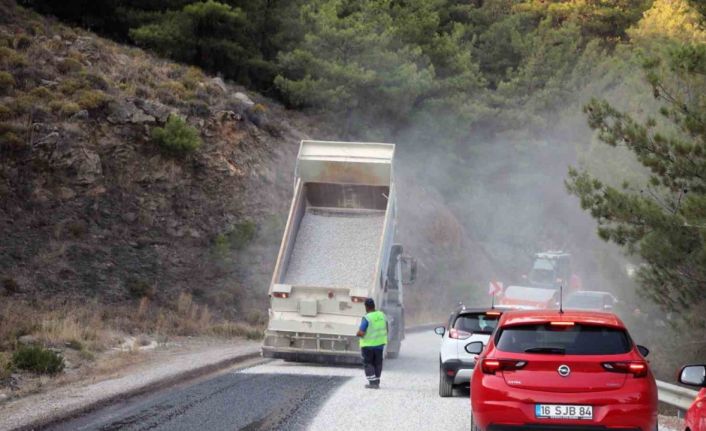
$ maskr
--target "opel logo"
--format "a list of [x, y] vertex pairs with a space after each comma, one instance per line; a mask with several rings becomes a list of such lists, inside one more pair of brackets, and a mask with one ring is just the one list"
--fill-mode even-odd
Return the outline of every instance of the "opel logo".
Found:
[[568, 377], [571, 372], [571, 370], [569, 366], [567, 365], [560, 365], [557, 370], [558, 374], [563, 377]]

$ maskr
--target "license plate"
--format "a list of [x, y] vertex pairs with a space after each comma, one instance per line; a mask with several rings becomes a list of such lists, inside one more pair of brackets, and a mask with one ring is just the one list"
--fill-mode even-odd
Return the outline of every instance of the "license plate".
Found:
[[542, 404], [536, 404], [535, 409], [536, 418], [561, 419], [591, 420], [593, 416], [592, 406], [588, 405], [564, 405]]

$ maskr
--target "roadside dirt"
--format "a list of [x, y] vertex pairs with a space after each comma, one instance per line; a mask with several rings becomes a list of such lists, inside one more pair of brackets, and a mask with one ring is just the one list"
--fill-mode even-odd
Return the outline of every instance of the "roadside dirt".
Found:
[[22, 398], [0, 401], [0, 430], [22, 429], [30, 425], [43, 424], [53, 421], [57, 418], [78, 414], [87, 408], [150, 389], [168, 384], [178, 383], [179, 379], [195, 377], [203, 373], [212, 372], [233, 363], [239, 358], [256, 356], [259, 351], [260, 342], [241, 339], [230, 340], [199, 338], [185, 338], [139, 351], [128, 351], [116, 352], [112, 368], [102, 368], [94, 372], [82, 373], [81, 377], [73, 379], [66, 375], [56, 379], [47, 379], [41, 387], [41, 393], [27, 394]]

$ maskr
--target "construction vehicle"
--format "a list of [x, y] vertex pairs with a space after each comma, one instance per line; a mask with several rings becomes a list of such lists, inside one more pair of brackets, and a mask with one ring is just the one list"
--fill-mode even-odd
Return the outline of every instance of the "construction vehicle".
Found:
[[535, 254], [533, 263], [528, 278], [530, 286], [545, 288], [553, 288], [558, 289], [560, 285], [566, 288], [571, 280], [572, 274], [570, 258], [570, 254], [560, 251], [548, 251]]
[[499, 297], [498, 305], [515, 308], [532, 309], [550, 309], [558, 307], [562, 295], [581, 290], [581, 281], [577, 274], [572, 273], [570, 258], [570, 254], [560, 251], [552, 250], [538, 253], [533, 256], [533, 263], [528, 275], [522, 275], [523, 285], [514, 285], [506, 287]]
[[[404, 333], [403, 284], [411, 284], [415, 278], [416, 262], [403, 254], [403, 247], [393, 243], [396, 227], [396, 198], [393, 177], [393, 161], [395, 148], [394, 144], [317, 141], [303, 140], [300, 145], [296, 166], [293, 198], [269, 290], [270, 301], [269, 320], [262, 347], [263, 356], [294, 361], [358, 364], [361, 360], [357, 331], [365, 313], [364, 300], [373, 298], [378, 308], [387, 315], [389, 324], [386, 357], [395, 357], [399, 354]], [[403, 268], [408, 276], [402, 281]]]

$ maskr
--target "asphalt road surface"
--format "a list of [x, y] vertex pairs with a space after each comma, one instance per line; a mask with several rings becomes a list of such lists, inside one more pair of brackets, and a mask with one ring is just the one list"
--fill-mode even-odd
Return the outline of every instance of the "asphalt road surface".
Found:
[[55, 426], [50, 430], [196, 430], [200, 431], [314, 430], [349, 430], [382, 429], [407, 430], [420, 429], [467, 430], [470, 422], [468, 392], [461, 390], [455, 397], [442, 399], [438, 395], [438, 351], [440, 339], [431, 330], [408, 335], [398, 359], [385, 361], [380, 390], [364, 389], [365, 380], [361, 368], [308, 365], [275, 360], [247, 368], [234, 370], [195, 382], [118, 403]]

